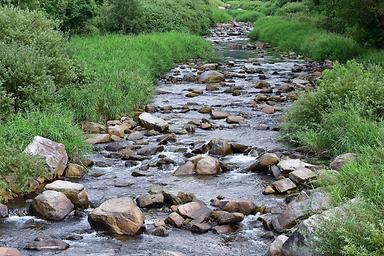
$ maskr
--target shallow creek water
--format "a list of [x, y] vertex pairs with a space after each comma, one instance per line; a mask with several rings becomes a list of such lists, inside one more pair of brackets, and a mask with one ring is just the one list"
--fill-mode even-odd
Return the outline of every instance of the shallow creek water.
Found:
[[[273, 87], [273, 95], [284, 95], [277, 92], [277, 86], [281, 83], [306, 76], [309, 72], [292, 73], [293, 66], [301, 66], [305, 71], [308, 63], [301, 60], [282, 57], [264, 44], [249, 44], [246, 35], [250, 28], [249, 24], [223, 25], [215, 28], [207, 39], [213, 43], [222, 57], [218, 69], [225, 73], [231, 72], [239, 75], [226, 79], [226, 83], [216, 91], [206, 91], [206, 84], [174, 82], [189, 72], [196, 73], [195, 66], [187, 64], [179, 65], [158, 80], [154, 99], [152, 105], [157, 107], [172, 106], [174, 110], [169, 113], [159, 111], [154, 114], [170, 122], [171, 130], [180, 130], [189, 121], [195, 119], [209, 118], [208, 114], [201, 114], [197, 111], [203, 105], [238, 116], [240, 112], [247, 117], [246, 122], [240, 125], [228, 125], [225, 121], [212, 120], [218, 128], [211, 130], [196, 129], [194, 134], [177, 135], [177, 142], [169, 143], [163, 153], [173, 160], [175, 164], [152, 171], [148, 177], [132, 177], [132, 172], [146, 166], [151, 160], [146, 160], [136, 167], [125, 167], [125, 161], [112, 157], [103, 144], [96, 146], [93, 154], [88, 157], [97, 163], [85, 177], [77, 181], [86, 187], [92, 204], [95, 208], [109, 198], [126, 196], [135, 197], [146, 193], [152, 185], [162, 185], [168, 191], [175, 193], [182, 191], [195, 193], [196, 197], [209, 205], [210, 200], [220, 195], [228, 199], [251, 200], [260, 206], [272, 206], [283, 203], [284, 197], [262, 195], [264, 188], [273, 180], [265, 175], [243, 172], [244, 168], [255, 160], [255, 154], [251, 155], [238, 154], [220, 159], [226, 164], [232, 167], [231, 171], [218, 176], [201, 178], [197, 176], [183, 177], [173, 176], [174, 170], [186, 160], [183, 153], [191, 150], [196, 144], [218, 138], [251, 146], [259, 153], [265, 151], [292, 152], [287, 146], [278, 141], [280, 122], [289, 102], [275, 103], [280, 110], [274, 114], [267, 114], [261, 111], [260, 105], [255, 105], [253, 100], [261, 91], [255, 87], [262, 74]], [[26, 208], [26, 203], [18, 201], [10, 202], [11, 216], [0, 222], [0, 245], [14, 247], [21, 249], [37, 237], [46, 237], [62, 239], [70, 244], [70, 248], [64, 251], [56, 251], [34, 252], [22, 250], [23, 255], [160, 255], [167, 251], [180, 252], [188, 255], [265, 255], [272, 240], [263, 238], [264, 231], [261, 224], [257, 219], [258, 215], [246, 216], [238, 232], [226, 235], [218, 235], [211, 232], [204, 234], [193, 234], [187, 230], [172, 228], [168, 237], [159, 237], [151, 235], [147, 232], [134, 237], [123, 237], [104, 235], [93, 231], [87, 221], [87, 214], [90, 210], [76, 212], [61, 222], [49, 222], [30, 216], [19, 216]], [[165, 218], [168, 214], [155, 209], [144, 211], [147, 230], [151, 229], [156, 218]], [[184, 97], [189, 89], [205, 91], [201, 96], [191, 98]], [[241, 95], [235, 96], [224, 91], [234, 85], [239, 87]], [[64, 240], [67, 236], [74, 234], [82, 235], [82, 239], [77, 241]], [[143, 139], [151, 144], [160, 136], [148, 136]], [[186, 112], [182, 111], [184, 105], [188, 105], [190, 111]], [[125, 145], [131, 142], [127, 141], [114, 143]]]

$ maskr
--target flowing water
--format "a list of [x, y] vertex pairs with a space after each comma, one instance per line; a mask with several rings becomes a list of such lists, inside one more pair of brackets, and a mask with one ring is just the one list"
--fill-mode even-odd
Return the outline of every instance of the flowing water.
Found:
[[[230, 24], [218, 26], [207, 39], [213, 43], [222, 57], [219, 66], [220, 72], [234, 74], [216, 91], [206, 91], [206, 84], [179, 82], [185, 74], [197, 73], [196, 63], [185, 63], [176, 67], [158, 81], [152, 105], [158, 108], [172, 106], [173, 111], [159, 111], [154, 114], [170, 122], [171, 130], [180, 131], [185, 124], [194, 119], [209, 119], [209, 115], [197, 112], [203, 105], [235, 115], [241, 114], [246, 117], [246, 122], [239, 125], [230, 125], [220, 120], [211, 120], [218, 127], [213, 130], [198, 129], [192, 134], [177, 134], [177, 142], [167, 144], [162, 154], [175, 161], [175, 165], [166, 165], [160, 168], [148, 168], [159, 156], [144, 161], [134, 167], [126, 167], [124, 161], [105, 149], [106, 144], [97, 146], [90, 157], [96, 164], [91, 168], [86, 176], [77, 182], [83, 183], [88, 192], [92, 205], [96, 207], [109, 198], [127, 196], [133, 197], [145, 194], [154, 185], [161, 185], [168, 191], [175, 193], [182, 191], [195, 193], [196, 197], [209, 205], [210, 200], [219, 195], [227, 199], [244, 200], [251, 200], [260, 206], [272, 206], [283, 203], [284, 197], [262, 195], [264, 188], [273, 180], [265, 175], [243, 172], [244, 168], [254, 161], [257, 154], [267, 151], [275, 151], [281, 154], [294, 154], [292, 150], [278, 141], [280, 123], [289, 103], [288, 101], [274, 103], [278, 111], [273, 114], [267, 114], [261, 111], [261, 104], [255, 104], [254, 97], [263, 93], [254, 86], [262, 77], [272, 85], [274, 95], [286, 97], [287, 93], [279, 92], [279, 83], [296, 81], [299, 87], [313, 70], [313, 65], [298, 59], [283, 57], [265, 44], [250, 44], [245, 34], [251, 29], [249, 24]], [[23, 250], [23, 255], [162, 255], [167, 251], [180, 252], [186, 255], [265, 255], [272, 240], [265, 237], [265, 232], [257, 219], [258, 215], [247, 216], [243, 222], [239, 231], [231, 234], [220, 235], [209, 232], [205, 234], [193, 234], [188, 230], [172, 228], [168, 237], [158, 237], [146, 232], [134, 237], [111, 236], [93, 232], [87, 221], [87, 214], [90, 210], [76, 211], [61, 222], [49, 222], [27, 215], [25, 198], [9, 203], [11, 211], [10, 217], [2, 220], [0, 224], [0, 245], [14, 247], [21, 249], [37, 237], [45, 237], [61, 239], [69, 243], [71, 247], [64, 251], [55, 251], [35, 252]], [[217, 176], [201, 178], [197, 176], [177, 177], [173, 175], [174, 170], [186, 160], [185, 153], [190, 151], [196, 144], [208, 141], [213, 138], [219, 138], [253, 147], [253, 153], [249, 155], [237, 154], [220, 159], [227, 165], [231, 167], [231, 171]], [[147, 230], [153, 229], [153, 221], [158, 218], [165, 218], [167, 213], [154, 209], [144, 211], [146, 219], [145, 223]], [[156, 143], [157, 136], [146, 136], [135, 144]], [[202, 95], [192, 98], [184, 97], [190, 89], [205, 91]], [[236, 96], [223, 92], [232, 86], [237, 86], [242, 95]], [[145, 171], [148, 176], [136, 177], [132, 176], [133, 171]], [[78, 234], [83, 238], [75, 241], [65, 239], [70, 235]], [[301, 67], [302, 72], [291, 72], [294, 67]], [[127, 141], [114, 143], [123, 146], [132, 142]], [[190, 111], [183, 111], [186, 104]]]

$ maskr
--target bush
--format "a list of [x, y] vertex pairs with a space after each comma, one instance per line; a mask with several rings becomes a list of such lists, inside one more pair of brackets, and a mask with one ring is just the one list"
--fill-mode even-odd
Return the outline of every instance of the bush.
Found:
[[229, 11], [218, 9], [213, 8], [212, 11], [211, 18], [212, 22], [216, 24], [217, 23], [222, 23], [229, 22], [233, 20], [233, 17], [227, 12]]
[[358, 61], [371, 66], [372, 65], [379, 65], [383, 67], [384, 67], [384, 51], [382, 50], [368, 50], [362, 54], [359, 58]]
[[325, 30], [319, 29], [310, 24], [296, 21], [289, 21], [276, 16], [262, 18], [257, 21], [253, 30], [249, 36], [254, 40], [268, 41], [285, 50], [289, 50], [301, 53], [316, 60], [322, 60], [326, 59], [337, 60], [344, 62], [360, 54], [361, 49], [357, 43], [351, 39], [338, 35], [326, 32]]
[[364, 66], [353, 61], [351, 61], [344, 65], [336, 64], [333, 70], [329, 70], [324, 73], [323, 80], [320, 82], [316, 91], [307, 93], [303, 95], [295, 102], [286, 118], [285, 132], [294, 142], [304, 130], [305, 131], [318, 128], [318, 124], [321, 124], [323, 115], [330, 112], [333, 107], [344, 106], [348, 103], [356, 105], [361, 109], [361, 113], [370, 113], [376, 121], [381, 119], [384, 107], [384, 89], [382, 85], [384, 80], [384, 71], [382, 67], [376, 66], [367, 69]]
[[87, 65], [89, 69], [96, 74], [94, 82], [77, 90], [69, 88], [64, 89], [62, 100], [75, 111], [76, 120], [86, 120], [103, 121], [109, 119], [116, 118], [129, 113], [133, 108], [144, 105], [152, 94], [154, 81], [161, 73], [167, 71], [176, 63], [193, 58], [212, 58], [213, 54], [212, 46], [207, 42], [198, 36], [182, 33], [169, 32], [165, 33], [143, 35], [132, 37], [117, 35], [86, 37], [75, 37], [70, 43], [77, 59]]
[[303, 2], [289, 2], [284, 5], [279, 9], [277, 10], [275, 14], [277, 15], [291, 17], [299, 13], [302, 13], [309, 14], [310, 11], [308, 6]]
[[74, 123], [73, 115], [69, 111], [63, 110], [58, 110], [59, 107], [44, 112], [35, 111], [24, 114], [18, 114], [10, 121], [1, 125], [0, 126], [0, 139], [6, 140], [8, 145], [10, 145], [18, 150], [22, 152], [29, 143], [31, 143], [34, 136], [40, 136], [45, 137], [57, 142], [65, 145], [68, 154], [72, 160], [77, 160], [89, 151], [89, 146], [84, 141], [82, 130], [77, 126]]
[[236, 21], [245, 22], [254, 22], [261, 18], [265, 16], [263, 13], [256, 11], [244, 11], [244, 12], [237, 15], [236, 17]]

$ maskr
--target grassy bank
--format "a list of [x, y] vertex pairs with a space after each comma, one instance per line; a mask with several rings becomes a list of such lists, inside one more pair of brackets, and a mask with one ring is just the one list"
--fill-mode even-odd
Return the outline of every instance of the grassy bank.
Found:
[[253, 30], [250, 35], [251, 39], [269, 42], [284, 50], [290, 51], [294, 51], [316, 60], [325, 60], [323, 59], [337, 60], [344, 62], [361, 54], [362, 50], [358, 43], [353, 40], [353, 39], [325, 31], [310, 24], [303, 22], [288, 20], [275, 16], [270, 17], [265, 17], [257, 20]]
[[77, 37], [72, 39], [70, 44], [73, 51], [75, 59], [84, 64], [90, 72], [94, 74], [94, 81], [77, 90], [68, 89], [63, 92], [64, 100], [74, 110], [77, 120], [89, 120], [98, 121], [116, 118], [123, 115], [129, 114], [132, 109], [146, 103], [152, 95], [154, 80], [163, 72], [167, 71], [176, 63], [191, 59], [203, 58], [209, 59], [214, 57], [211, 45], [199, 37], [190, 34], [169, 32], [161, 34], [151, 34], [132, 37], [117, 35], [86, 37]]

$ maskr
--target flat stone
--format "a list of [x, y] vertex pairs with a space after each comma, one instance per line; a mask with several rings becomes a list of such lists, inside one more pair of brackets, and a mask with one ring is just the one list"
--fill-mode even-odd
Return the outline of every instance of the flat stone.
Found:
[[100, 144], [107, 143], [111, 141], [111, 138], [109, 134], [90, 134], [86, 136], [86, 138], [85, 142], [89, 144]]
[[280, 193], [284, 193], [295, 188], [296, 188], [295, 182], [294, 184], [289, 178], [285, 178], [280, 180], [279, 180], [272, 183], [272, 186]]
[[149, 113], [145, 112], [141, 114], [140, 113], [139, 120], [140, 124], [145, 127], [149, 129], [153, 129], [160, 132], [165, 132], [169, 130], [169, 126], [168, 122]]
[[233, 213], [226, 212], [222, 212], [219, 214], [218, 221], [220, 225], [233, 223], [237, 223], [243, 221], [244, 217], [244, 214], [240, 213], [233, 212]]
[[309, 164], [304, 162], [299, 159], [284, 159], [286, 160], [281, 160], [278, 165], [278, 166], [282, 171], [283, 174], [286, 174], [293, 171], [299, 170], [299, 169], [311, 167], [312, 165]]
[[315, 178], [316, 178], [316, 174], [314, 172], [307, 168], [301, 168], [299, 169], [294, 171], [289, 174], [289, 178], [296, 183], [301, 184], [302, 184], [306, 183]]
[[230, 115], [227, 113], [222, 111], [212, 110], [211, 111], [211, 118], [214, 119], [225, 119]]
[[235, 123], [236, 124], [243, 122], [244, 122], [245, 118], [241, 116], [228, 116], [226, 120], [227, 123], [231, 124]]
[[211, 231], [211, 225], [207, 223], [200, 223], [196, 224], [193, 224], [191, 228], [191, 231], [194, 233], [200, 233], [198, 234], [207, 233], [210, 229]]
[[179, 215], [178, 213], [174, 212], [172, 213], [166, 218], [165, 223], [169, 224], [173, 226], [177, 227], [177, 228], [182, 226], [184, 222], [184, 218]]
[[69, 248], [70, 246], [69, 244], [61, 240], [53, 239], [49, 240], [44, 240], [34, 241], [25, 246], [24, 250], [34, 250], [38, 251], [49, 250], [65, 250]]
[[235, 232], [240, 228], [236, 225], [232, 224], [228, 224], [226, 225], [221, 225], [213, 227], [212, 230], [214, 233], [221, 234], [227, 234]]
[[137, 203], [140, 208], [154, 208], [161, 207], [164, 203], [164, 198], [163, 194], [159, 193], [160, 194], [143, 195], [139, 196], [136, 200]]
[[21, 252], [15, 248], [5, 247], [0, 247], [0, 255], [5, 256], [22, 256]]
[[211, 214], [212, 210], [205, 205], [204, 203], [200, 202], [192, 202], [178, 206], [178, 212], [184, 217], [199, 221], [199, 222], [203, 222], [204, 220], [208, 219]]
[[222, 210], [229, 212], [236, 212], [241, 213], [245, 215], [252, 214], [256, 212], [257, 211], [257, 207], [256, 206], [253, 202], [249, 201], [229, 201], [222, 205]]
[[276, 110], [273, 106], [267, 105], [265, 105], [262, 109], [261, 111], [267, 114], [274, 114]]

